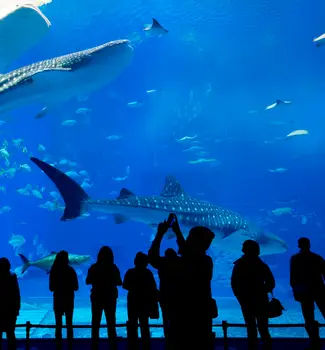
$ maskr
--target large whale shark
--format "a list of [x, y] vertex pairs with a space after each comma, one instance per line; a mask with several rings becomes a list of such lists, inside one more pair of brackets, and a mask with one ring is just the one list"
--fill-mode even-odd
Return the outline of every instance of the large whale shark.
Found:
[[92, 48], [45, 60], [22, 67], [8, 73], [0, 75], [0, 112], [2, 112], [30, 104], [38, 103], [49, 107], [54, 106], [75, 96], [82, 95], [86, 95], [104, 86], [118, 75], [129, 63], [133, 53], [133, 49], [129, 44], [129, 40], [115, 40]]
[[192, 197], [185, 192], [182, 187], [173, 176], [167, 176], [163, 190], [160, 195], [152, 196], [137, 196], [127, 189], [123, 188], [116, 199], [100, 200], [91, 199], [78, 183], [59, 170], [43, 161], [33, 157], [30, 159], [53, 181], [60, 193], [65, 203], [65, 208], [61, 220], [67, 220], [76, 218], [86, 212], [93, 211], [105, 212], [114, 215], [115, 222], [119, 224], [129, 220], [140, 222], [154, 226], [166, 219], [170, 211], [176, 214], [181, 225], [190, 228], [194, 226], [201, 225], [208, 227], [216, 234], [216, 243], [220, 248], [232, 251], [240, 252], [243, 241], [247, 239], [254, 239], [259, 242], [262, 254], [272, 254], [285, 252], [287, 248], [286, 243], [279, 237], [256, 228], [240, 215], [232, 211]]

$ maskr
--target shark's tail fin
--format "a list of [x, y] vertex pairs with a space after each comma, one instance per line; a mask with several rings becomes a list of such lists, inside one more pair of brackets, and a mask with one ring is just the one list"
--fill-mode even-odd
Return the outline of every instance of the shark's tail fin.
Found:
[[30, 265], [30, 261], [22, 254], [19, 254], [20, 257], [23, 263], [23, 268], [22, 266], [21, 274], [22, 274], [28, 269]]
[[83, 209], [84, 203], [89, 197], [79, 184], [78, 184], [72, 179], [68, 176], [59, 170], [52, 166], [36, 158], [32, 157], [31, 159], [40, 169], [44, 171], [47, 176], [54, 182], [64, 200], [65, 204], [65, 208], [64, 213], [61, 220], [65, 221], [66, 220], [75, 218], [81, 215]]

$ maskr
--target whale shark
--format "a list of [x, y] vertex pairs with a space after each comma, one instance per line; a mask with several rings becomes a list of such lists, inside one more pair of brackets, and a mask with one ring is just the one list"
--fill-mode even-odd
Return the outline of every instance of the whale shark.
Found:
[[94, 211], [108, 213], [114, 216], [115, 223], [120, 224], [129, 220], [144, 223], [154, 227], [167, 218], [169, 213], [175, 213], [181, 226], [187, 229], [199, 225], [205, 226], [212, 230], [216, 236], [215, 241], [218, 246], [227, 250], [239, 252], [243, 241], [247, 239], [254, 239], [259, 242], [262, 254], [272, 254], [285, 252], [287, 248], [286, 243], [280, 238], [270, 233], [266, 233], [250, 224], [243, 216], [233, 211], [193, 197], [186, 193], [174, 176], [167, 176], [161, 195], [141, 196], [136, 195], [126, 188], [122, 188], [118, 197], [114, 199], [92, 199], [77, 182], [53, 166], [32, 156], [31, 160], [51, 179], [59, 191], [65, 203], [65, 210], [60, 220], [64, 221], [76, 218], [87, 212]]
[[22, 67], [5, 74], [0, 75], [0, 113], [30, 104], [38, 103], [49, 108], [70, 99], [75, 96], [86, 95], [104, 86], [118, 75], [129, 63], [133, 55], [133, 49], [129, 44], [129, 40], [116, 40], [88, 49], [45, 60]]
[[[22, 275], [29, 267], [33, 266], [41, 269], [49, 273], [57, 254], [56, 252], [51, 252], [50, 254], [37, 260], [33, 261], [31, 261], [22, 254], [19, 254], [20, 257], [23, 263], [22, 269], [21, 271]], [[69, 263], [72, 265], [80, 265], [90, 260], [91, 256], [89, 255], [83, 255], [73, 254], [69, 253]]]

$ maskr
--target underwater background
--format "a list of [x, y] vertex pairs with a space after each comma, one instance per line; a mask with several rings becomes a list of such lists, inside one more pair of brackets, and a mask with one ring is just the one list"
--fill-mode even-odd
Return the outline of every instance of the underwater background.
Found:
[[[33, 156], [55, 163], [60, 170], [74, 172], [75, 181], [81, 184], [92, 198], [116, 198], [122, 186], [139, 195], [160, 194], [166, 175], [174, 175], [187, 193], [192, 196], [238, 212], [259, 227], [282, 238], [288, 246], [288, 252], [261, 257], [270, 265], [277, 282], [275, 293], [287, 309], [284, 315], [271, 322], [302, 322], [298, 303], [294, 302], [289, 284], [289, 259], [297, 250], [297, 237], [306, 236], [311, 239], [312, 249], [321, 255], [325, 254], [324, 238], [325, 116], [324, 97], [325, 79], [325, 47], [316, 47], [312, 40], [324, 32], [325, 2], [294, 0], [288, 2], [263, 0], [233, 1], [171, 1], [73, 1], [54, 0], [40, 9], [53, 23], [46, 36], [11, 65], [10, 70], [41, 60], [92, 47], [111, 40], [128, 38], [134, 48], [134, 58], [117, 78], [88, 96], [79, 96], [58, 106], [41, 119], [34, 118], [40, 109], [28, 106], [0, 116], [0, 145], [9, 155], [0, 157], [0, 255], [8, 257], [17, 273], [22, 263], [19, 252], [33, 261], [64, 248], [74, 254], [91, 255], [91, 260], [77, 267], [80, 289], [76, 294], [75, 323], [90, 323], [89, 287], [84, 284], [87, 271], [102, 244], [111, 246], [122, 275], [132, 266], [136, 252], [148, 250], [155, 228], [131, 221], [117, 225], [111, 216], [93, 212], [88, 216], [65, 222], [60, 221], [63, 203], [54, 185], [28, 159]], [[23, 304], [18, 322], [53, 323], [54, 317], [46, 272], [31, 266], [19, 279]], [[219, 318], [215, 321], [242, 322], [241, 311], [232, 293], [229, 279], [233, 262], [242, 254], [213, 247], [209, 252], [214, 260], [213, 294], [219, 305]], [[146, 36], [143, 28], [154, 16], [168, 31], [166, 35]], [[117, 320], [123, 324], [126, 320], [125, 292], [120, 288]], [[274, 335], [305, 336], [305, 329], [275, 330]], [[50, 330], [32, 330], [32, 336], [53, 336]], [[287, 137], [293, 130], [306, 130], [309, 134]], [[76, 330], [76, 336], [90, 336], [90, 331]], [[234, 329], [228, 333], [234, 336], [243, 335], [245, 331]], [[289, 102], [267, 109], [278, 99]], [[172, 239], [163, 246], [176, 246]], [[162, 335], [161, 330], [153, 330], [155, 336]]]

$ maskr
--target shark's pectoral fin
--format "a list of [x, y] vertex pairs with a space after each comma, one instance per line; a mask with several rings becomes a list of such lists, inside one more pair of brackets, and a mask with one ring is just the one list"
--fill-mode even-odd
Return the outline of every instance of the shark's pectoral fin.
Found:
[[251, 239], [251, 236], [248, 231], [244, 230], [240, 229], [242, 230], [235, 231], [229, 234], [226, 234], [222, 239], [217, 241], [216, 244], [219, 248], [226, 250], [237, 252], [240, 252], [242, 247], [243, 242], [248, 239]]
[[42, 12], [39, 8], [33, 5], [27, 4], [23, 5], [22, 8], [28, 9], [32, 9], [34, 11], [42, 18], [48, 27], [52, 26], [50, 21]]
[[114, 222], [117, 224], [121, 224], [129, 220], [128, 219], [128, 218], [120, 214], [116, 214], [112, 217], [114, 217]]

